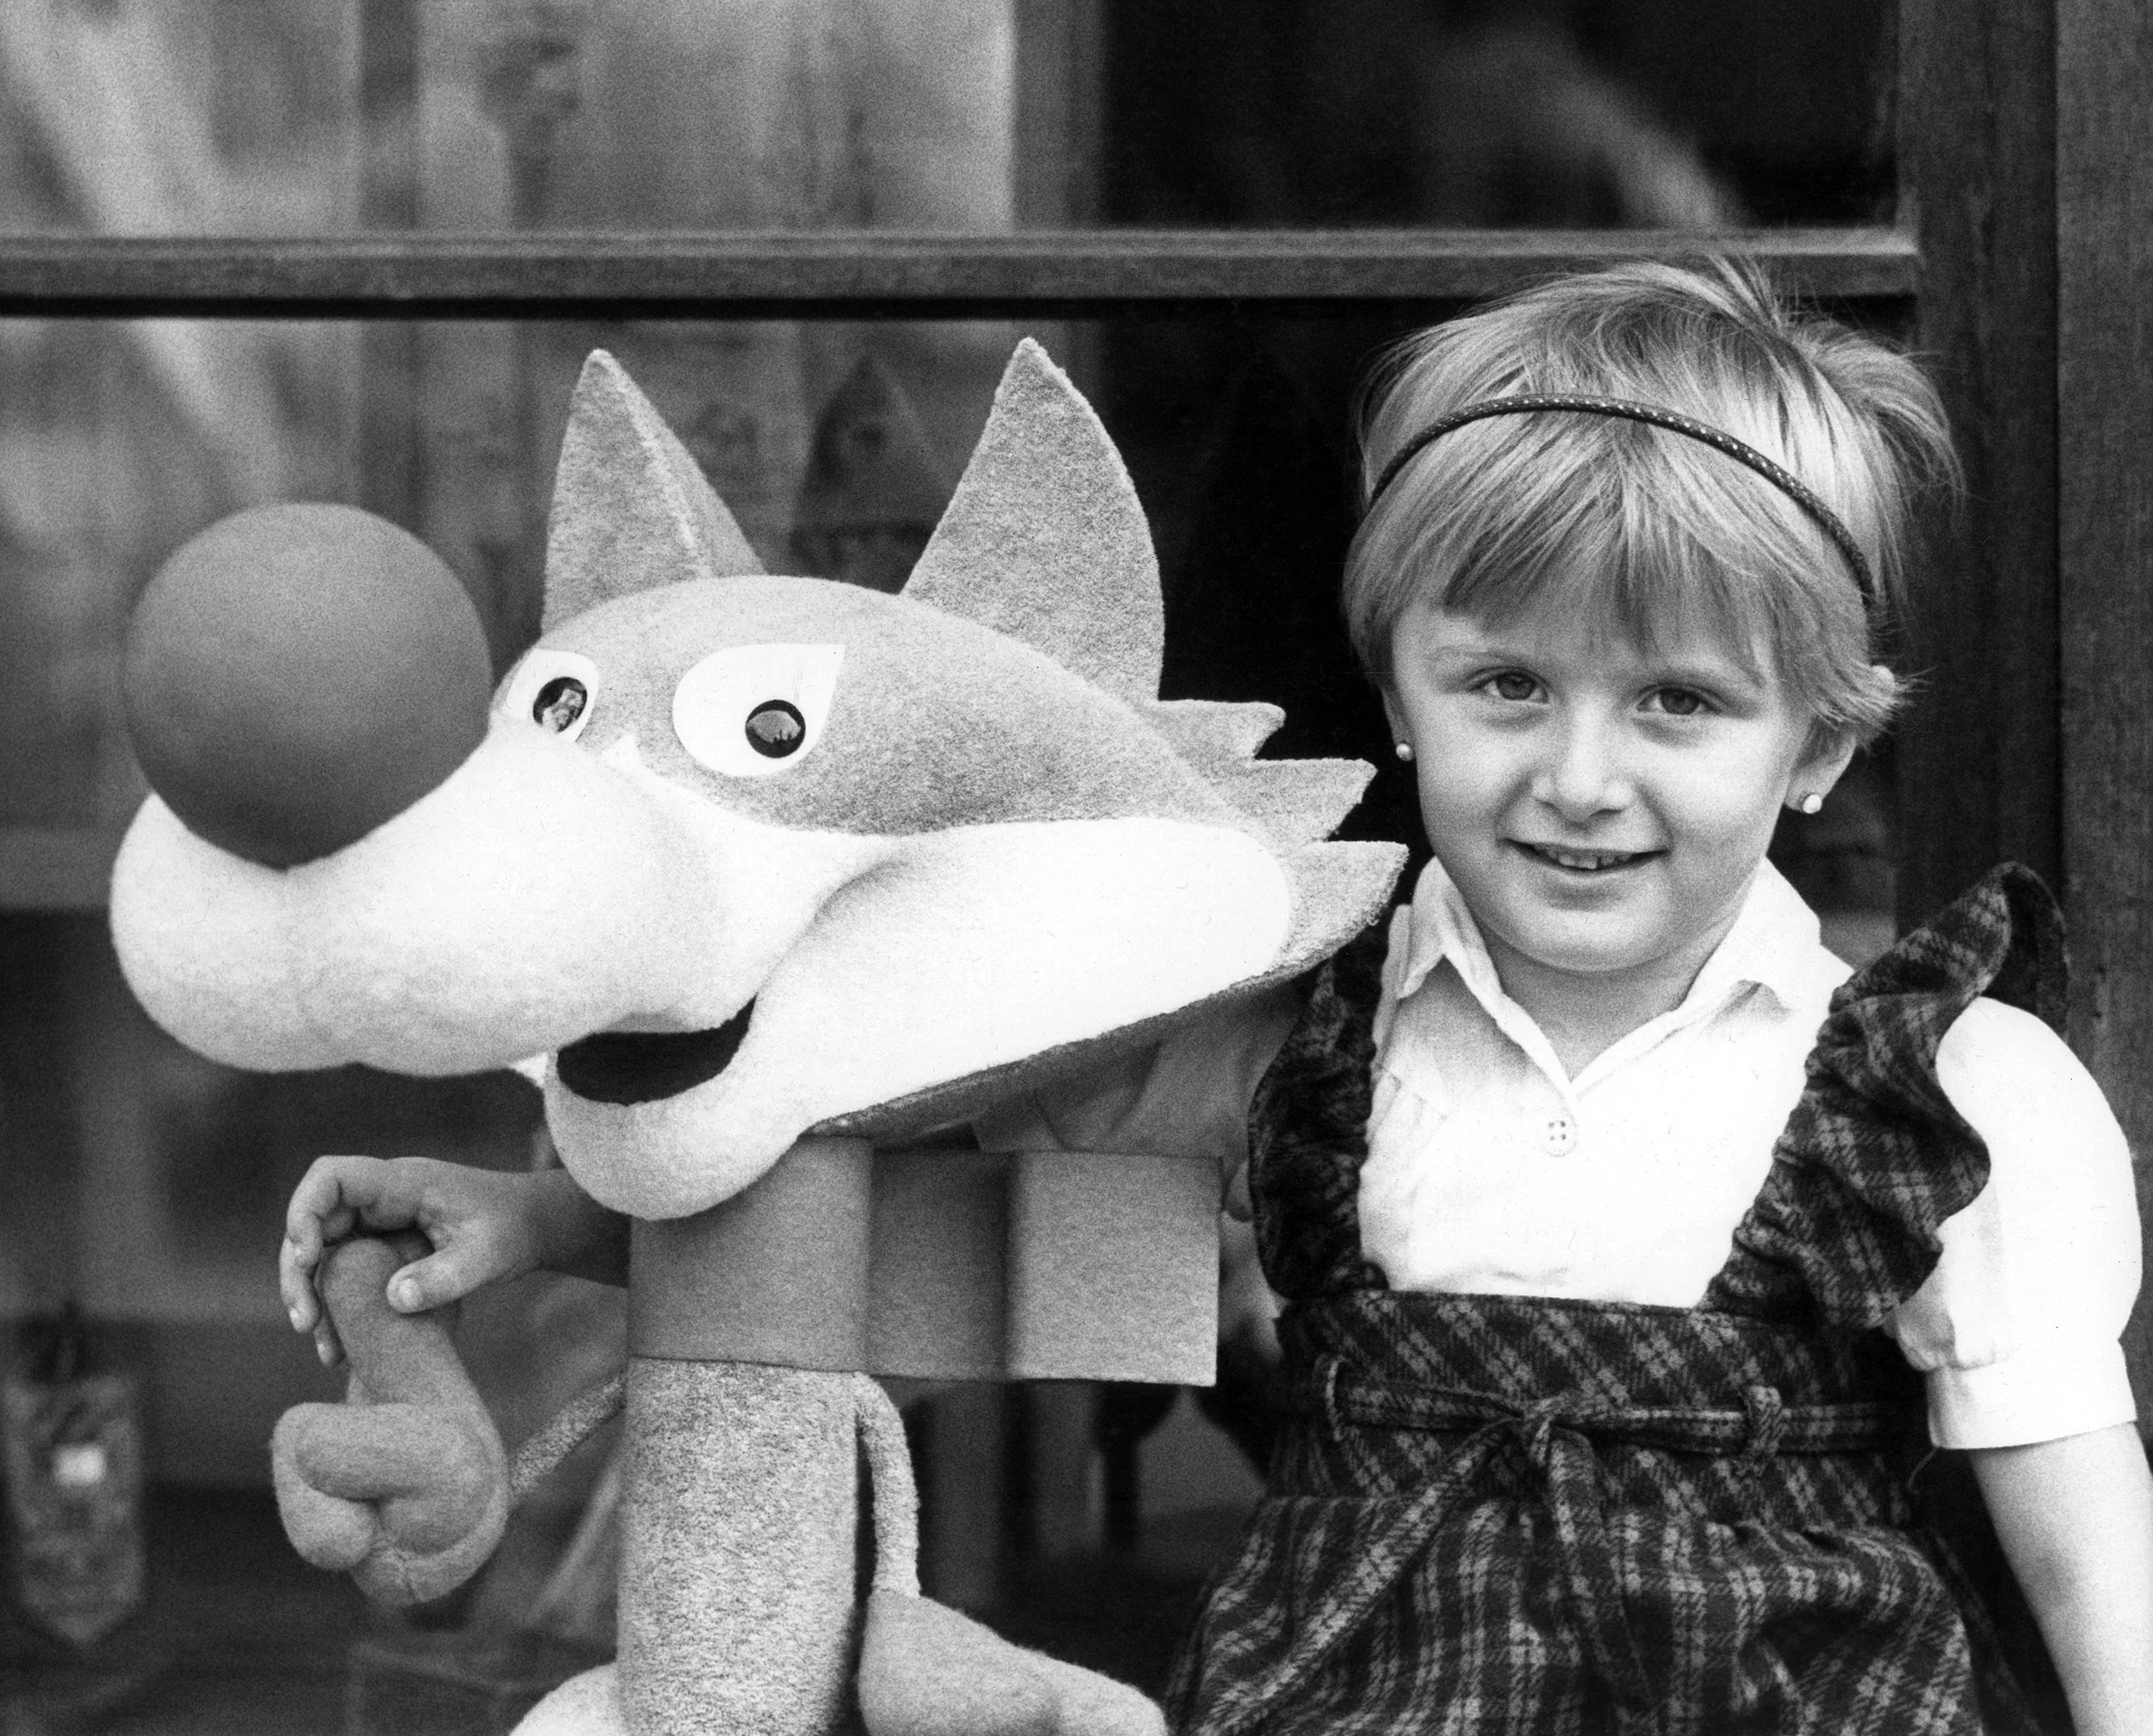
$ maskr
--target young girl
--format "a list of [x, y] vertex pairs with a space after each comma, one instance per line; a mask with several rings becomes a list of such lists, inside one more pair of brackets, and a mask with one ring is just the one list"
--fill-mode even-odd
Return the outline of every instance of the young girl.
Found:
[[[2153, 1497], [2118, 1341], [2138, 1280], [2130, 1156], [2097, 1089], [2055, 1033], [2062, 962], [2052, 906], [2029, 875], [2004, 869], [1852, 979], [1764, 853], [1783, 806], [1811, 812], [1900, 698], [1871, 648], [1901, 586], [1911, 497], [1951, 467], [1934, 397], [1907, 362], [1835, 325], [1792, 316], [1743, 270], [1634, 266], [1554, 283], [1422, 335], [1395, 358], [1366, 430], [1368, 505], [1345, 574], [1345, 612], [1418, 784], [1432, 859], [1406, 905], [1293, 996], [1174, 1040], [1143, 1065], [1013, 1107], [982, 1143], [1219, 1151], [1277, 1293], [1288, 1416], [1265, 1498], [1209, 1596], [1170, 1696], [1178, 1726], [1200, 1732], [1967, 1732], [2039, 1727], [1970, 1564], [1984, 1539], [1935, 1512], [1929, 1445], [1964, 1450], [2082, 1733], [2153, 1729]], [[594, 1273], [618, 1264], [617, 1230], [568, 1182], [338, 1158], [319, 1164], [294, 1199], [283, 1275], [295, 1325], [320, 1324], [308, 1279], [326, 1237], [419, 1222], [439, 1250], [391, 1286], [396, 1306], [423, 1307], [539, 1263]]]

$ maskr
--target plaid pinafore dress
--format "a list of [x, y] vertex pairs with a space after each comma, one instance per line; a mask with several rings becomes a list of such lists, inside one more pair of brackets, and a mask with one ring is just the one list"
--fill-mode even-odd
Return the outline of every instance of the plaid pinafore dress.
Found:
[[1991, 1605], [2013, 1603], [2003, 1637], [2030, 1631], [1976, 1500], [1939, 1510], [1958, 1468], [1928, 1454], [1920, 1382], [1879, 1325], [1923, 1283], [1939, 1256], [1939, 1224], [1973, 1200], [1988, 1181], [1988, 1153], [1937, 1086], [1936, 1045], [1964, 1007], [1982, 993], [2059, 1020], [2064, 982], [2060, 924], [2046, 890], [2024, 869], [2001, 868], [1837, 992], [1767, 1180], [1702, 1304], [1691, 1309], [1503, 1296], [1392, 1293], [1360, 1249], [1357, 1218], [1383, 934], [1374, 930], [1312, 978], [1303, 1018], [1260, 1088], [1252, 1114], [1251, 1187], [1264, 1271], [1281, 1296], [1289, 1416], [1237, 1555], [1213, 1584], [1167, 1697], [1176, 1728], [1199, 1736], [1272, 1733], [1888, 1733], [1889, 1736], [2049, 1728], [2054, 1683], [2037, 1650], [2013, 1664]]

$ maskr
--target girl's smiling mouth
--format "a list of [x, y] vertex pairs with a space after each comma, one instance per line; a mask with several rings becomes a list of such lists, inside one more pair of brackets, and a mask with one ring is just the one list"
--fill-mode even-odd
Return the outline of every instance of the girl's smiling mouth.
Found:
[[1511, 846], [1542, 862], [1570, 872], [1598, 874], [1634, 866], [1661, 853], [1657, 851], [1627, 851], [1592, 850], [1513, 840]]

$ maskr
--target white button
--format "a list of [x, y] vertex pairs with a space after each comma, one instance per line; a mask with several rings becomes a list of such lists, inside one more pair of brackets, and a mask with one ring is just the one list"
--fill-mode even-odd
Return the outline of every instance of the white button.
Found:
[[1577, 1131], [1574, 1122], [1567, 1116], [1557, 1116], [1549, 1119], [1546, 1124], [1544, 1136], [1545, 1147], [1549, 1155], [1558, 1156], [1565, 1156], [1573, 1150], [1577, 1141]]

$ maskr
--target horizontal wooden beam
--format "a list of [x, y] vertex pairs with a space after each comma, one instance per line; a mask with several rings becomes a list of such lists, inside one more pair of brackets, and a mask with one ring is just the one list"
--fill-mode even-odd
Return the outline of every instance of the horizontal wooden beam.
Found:
[[1913, 239], [1896, 228], [1859, 228], [1694, 234], [1648, 232], [1281, 231], [1087, 231], [953, 236], [874, 232], [690, 234], [561, 232], [496, 236], [404, 233], [268, 239], [25, 237], [0, 239], [0, 316], [493, 319], [1099, 316], [1238, 308], [1253, 313], [1343, 312], [1381, 304], [1456, 303], [1501, 292], [1549, 275], [1629, 258], [1691, 257], [1713, 247], [1759, 259], [1796, 294], [1840, 302], [1908, 299], [1916, 290], [1920, 264]]

